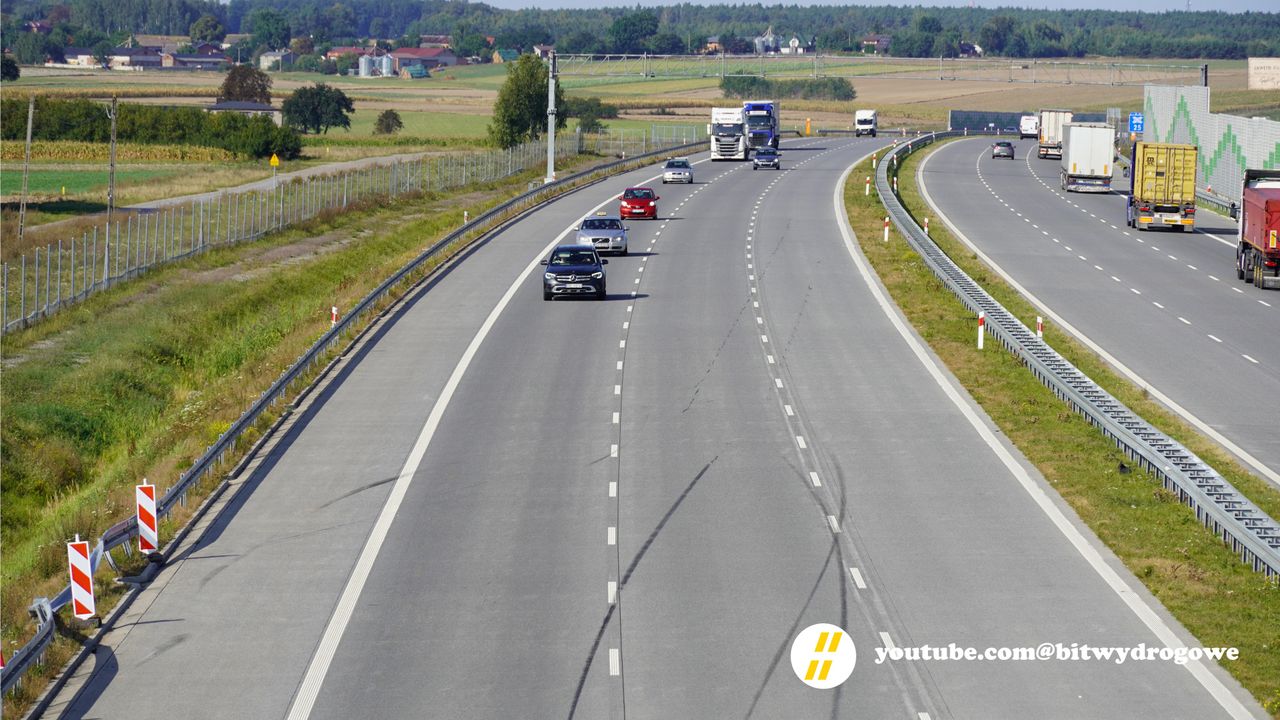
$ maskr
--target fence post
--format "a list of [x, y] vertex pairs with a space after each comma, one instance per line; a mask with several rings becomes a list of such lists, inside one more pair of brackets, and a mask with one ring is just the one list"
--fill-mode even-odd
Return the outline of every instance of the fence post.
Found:
[[0, 332], [7, 330], [7, 309], [9, 268], [7, 262], [3, 264], [2, 287], [0, 290]]
[[46, 315], [50, 312], [52, 269], [52, 242], [46, 247], [45, 268], [45, 294], [44, 311]]
[[62, 271], [62, 261], [63, 251], [62, 240], [59, 238], [58, 245], [58, 254], [56, 275], [57, 279], [57, 289], [55, 302], [60, 306], [62, 301], [62, 295], [61, 290], [63, 282]]
[[21, 258], [20, 299], [20, 317], [21, 325], [25, 326], [26, 322], [25, 300], [26, 276], [26, 256], [24, 253]]

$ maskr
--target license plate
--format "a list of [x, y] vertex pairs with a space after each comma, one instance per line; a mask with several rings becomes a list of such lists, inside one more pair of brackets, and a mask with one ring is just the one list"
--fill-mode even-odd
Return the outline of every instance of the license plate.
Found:
[[579, 289], [583, 288], [583, 284], [579, 283], [570, 283], [565, 286], [569, 289]]

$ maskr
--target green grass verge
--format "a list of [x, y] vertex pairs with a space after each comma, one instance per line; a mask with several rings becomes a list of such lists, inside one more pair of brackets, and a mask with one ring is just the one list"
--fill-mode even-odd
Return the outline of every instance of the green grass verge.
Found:
[[[107, 188], [109, 174], [106, 167], [89, 169], [62, 169], [30, 170], [28, 182], [28, 191], [33, 194], [55, 196], [66, 193], [72, 194]], [[137, 169], [116, 169], [116, 183], [147, 181], [170, 177], [186, 172], [178, 168], [143, 168]], [[0, 173], [0, 195], [19, 194], [22, 187], [22, 172]]]
[[[935, 277], [895, 231], [889, 243], [881, 242], [884, 210], [875, 196], [864, 198], [862, 182], [849, 182], [844, 199], [854, 230], [867, 257], [899, 307], [983, 409], [1093, 531], [1204, 646], [1230, 646], [1240, 648], [1240, 660], [1222, 665], [1276, 717], [1280, 719], [1280, 587], [1243, 565], [1231, 550], [1198, 523], [1193, 513], [1146, 472], [1118, 473], [1123, 453], [1040, 383], [1019, 360], [995, 344], [979, 353], [973, 340], [974, 317]], [[1234, 464], [1222, 452], [1144, 396], [1062, 332], [1048, 326], [1045, 338], [1056, 350], [1133, 409], [1202, 456], [1248, 496], [1275, 516], [1280, 507], [1280, 494]], [[1033, 322], [1037, 312], [934, 221], [931, 228], [933, 239], [995, 298], [1016, 315]], [[918, 153], [903, 164], [899, 179], [902, 201], [918, 217], [933, 215], [917, 190], [914, 173], [924, 153]], [[858, 179], [872, 172], [866, 162], [850, 176]]]

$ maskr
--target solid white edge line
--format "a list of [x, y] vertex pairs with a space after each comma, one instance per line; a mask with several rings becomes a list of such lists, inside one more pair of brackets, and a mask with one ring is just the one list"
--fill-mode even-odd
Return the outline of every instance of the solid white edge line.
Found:
[[[457, 388], [479, 348], [520, 287], [539, 265], [541, 260], [578, 225], [576, 221], [539, 251], [524, 269], [519, 273], [488, 315], [463, 353], [437, 399], [376, 520], [329, 619], [290, 705], [286, 720], [305, 720], [309, 717], [341, 640], [382, 546], [441, 420]], [[614, 201], [614, 195], [584, 213], [584, 218]]]
[[948, 216], [940, 211], [928, 192], [924, 183], [919, 180], [919, 176], [932, 154], [922, 162], [918, 172], [918, 185], [925, 200], [948, 228], [953, 233], [990, 268], [1032, 304], [1044, 309], [1045, 315], [1102, 358], [1114, 368], [1171, 410], [1205, 434], [1275, 485], [1280, 488], [1280, 473], [1267, 466], [1149, 383], [1068, 322], [1014, 279], [981, 250], [951, 222]]
[[[857, 248], [843, 203], [843, 187], [855, 164], [847, 168], [834, 189], [833, 200], [837, 219], [845, 245], [867, 287], [883, 312], [933, 379], [991, 450], [1067, 540], [1121, 600], [1157, 638], [1169, 648], [1184, 647], [1183, 643], [1156, 612], [1148, 605], [1102, 557], [1100, 553], [1066, 517], [1024, 468], [1000, 442], [948, 379], [886, 297]], [[1199, 660], [1190, 660], [1184, 666], [1230, 716], [1239, 720], [1251, 720], [1254, 716], [1226, 686]], [[928, 195], [923, 182], [917, 182], [927, 203], [936, 209]], [[888, 640], [887, 634], [881, 633], [882, 640]], [[1055, 317], [1059, 324], [1067, 325]]]

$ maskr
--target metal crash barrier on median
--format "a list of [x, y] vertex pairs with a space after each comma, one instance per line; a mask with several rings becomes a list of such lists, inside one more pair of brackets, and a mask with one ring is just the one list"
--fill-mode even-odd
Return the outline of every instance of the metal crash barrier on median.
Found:
[[876, 189], [894, 225], [937, 277], [974, 313], [985, 313], [986, 329], [1021, 360], [1047, 387], [1111, 439], [1126, 454], [1160, 479], [1164, 487], [1195, 511], [1198, 520], [1223, 540], [1244, 562], [1273, 580], [1280, 578], [1280, 524], [1234, 488], [1226, 479], [1191, 451], [1145, 421], [1057, 353], [965, 273], [920, 228], [896, 196], [890, 170], [898, 167], [902, 157], [939, 139], [961, 135], [957, 131], [929, 134], [891, 148], [884, 159], [899, 158], [899, 162], [880, 161], [876, 170]]
[[[384, 312], [380, 304], [407, 278], [470, 234], [476, 240], [514, 217], [562, 193], [673, 152], [702, 148], [705, 142], [699, 141], [665, 146], [640, 155], [607, 163], [530, 190], [489, 210], [445, 236], [376, 287], [331, 327], [252, 404], [193, 464], [157, 502], [157, 518], [164, 518], [177, 506], [185, 503], [188, 491], [232, 453], [244, 432], [254, 426], [265, 413], [290, 394], [293, 388], [341, 342], [355, 342], [351, 334], [369, 315]], [[69, 584], [53, 599], [37, 598], [29, 610], [38, 624], [35, 636], [10, 657], [0, 672], [0, 693], [7, 693], [16, 686], [30, 668], [41, 663], [44, 654], [55, 634], [55, 614], [70, 602], [71, 589]], [[105, 557], [111, 564], [110, 551], [127, 543], [138, 531], [136, 518], [132, 516], [106, 529], [89, 558], [95, 573]]]

